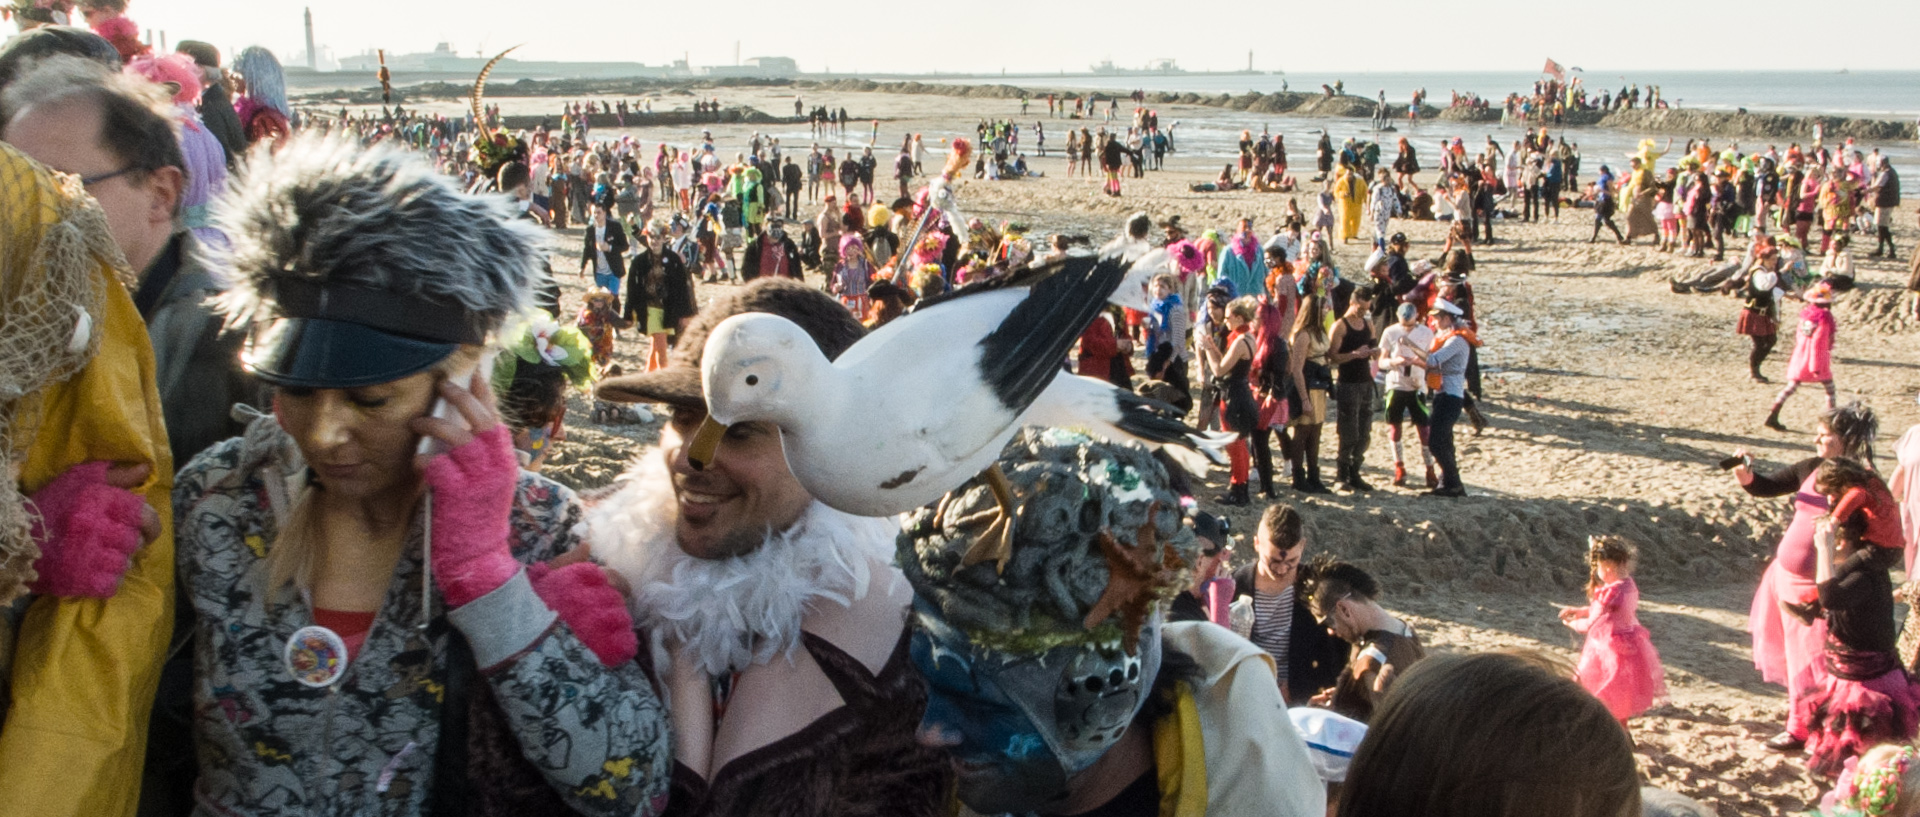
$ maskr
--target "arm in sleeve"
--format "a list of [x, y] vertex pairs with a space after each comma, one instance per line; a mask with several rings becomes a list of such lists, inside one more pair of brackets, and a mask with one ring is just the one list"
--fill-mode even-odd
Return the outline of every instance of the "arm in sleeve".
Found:
[[1821, 464], [1821, 459], [1813, 456], [1786, 468], [1766, 474], [1755, 472], [1752, 481], [1741, 487], [1750, 495], [1764, 498], [1782, 496], [1797, 492], [1807, 477]]
[[[505, 584], [447, 615], [470, 641], [477, 664], [491, 686], [524, 754], [570, 806], [586, 816], [656, 814], [665, 803], [672, 761], [665, 709], [639, 665], [631, 661], [609, 668], [536, 595], [524, 570]], [[574, 545], [571, 529], [581, 516], [578, 503], [569, 495], [555, 497], [551, 520], [538, 535], [551, 545], [537, 544], [520, 558], [545, 559]]]
[[98, 460], [151, 464], [152, 476], [136, 490], [161, 517], [161, 535], [137, 551], [118, 591], [108, 599], [42, 597], [31, 601], [19, 628], [11, 672], [12, 698], [0, 736], [0, 788], [8, 814], [131, 817], [137, 804], [150, 712], [173, 622], [174, 563], [172, 468], [155, 381], [154, 363], [144, 325], [125, 290], [110, 282], [101, 325], [105, 334], [98, 355], [75, 377], [44, 391], [34, 438], [19, 471], [19, 488], [31, 493], [77, 463]]

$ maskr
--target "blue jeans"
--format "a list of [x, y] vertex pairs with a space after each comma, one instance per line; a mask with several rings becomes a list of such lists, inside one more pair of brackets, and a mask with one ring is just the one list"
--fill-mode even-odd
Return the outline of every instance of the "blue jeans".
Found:
[[605, 289], [616, 296], [620, 293], [621, 277], [617, 274], [602, 274], [597, 272], [593, 275], [596, 286]]
[[1438, 392], [1433, 395], [1431, 409], [1429, 447], [1441, 471], [1440, 480], [1442, 489], [1463, 488], [1457, 464], [1454, 434], [1454, 428], [1464, 408], [1464, 397]]

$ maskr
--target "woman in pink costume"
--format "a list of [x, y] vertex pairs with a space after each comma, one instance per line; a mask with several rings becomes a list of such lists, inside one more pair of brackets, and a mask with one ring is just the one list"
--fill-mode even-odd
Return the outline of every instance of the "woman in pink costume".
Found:
[[1871, 463], [1877, 420], [1871, 409], [1855, 402], [1822, 413], [1814, 442], [1815, 456], [1768, 475], [1755, 474], [1744, 450], [1736, 455], [1744, 460], [1733, 468], [1734, 476], [1750, 495], [1760, 497], [1793, 496], [1794, 514], [1757, 589], [1751, 609], [1749, 623], [1755, 664], [1765, 681], [1787, 687], [1789, 707], [1788, 730], [1765, 742], [1769, 749], [1785, 752], [1798, 751], [1805, 743], [1793, 734], [1805, 734], [1804, 724], [1796, 723], [1797, 704], [1803, 695], [1824, 686], [1826, 673], [1822, 665], [1827, 623], [1819, 618], [1808, 623], [1783, 609], [1780, 602], [1803, 598], [1815, 589], [1816, 561], [1813, 537], [1815, 521], [1828, 512], [1828, 503], [1814, 486], [1815, 472], [1823, 461], [1841, 456]]
[[1591, 570], [1588, 587], [1589, 607], [1562, 609], [1561, 621], [1586, 636], [1577, 671], [1580, 683], [1602, 701], [1615, 718], [1623, 722], [1647, 710], [1666, 695], [1663, 670], [1647, 631], [1637, 620], [1638, 590], [1631, 573], [1637, 561], [1637, 547], [1619, 536], [1603, 535], [1590, 537], [1587, 559]]
[[1831, 354], [1837, 327], [1831, 309], [1832, 290], [1826, 282], [1819, 282], [1808, 288], [1802, 296], [1807, 303], [1800, 313], [1800, 321], [1796, 334], [1796, 342], [1789, 364], [1786, 386], [1775, 399], [1765, 425], [1777, 431], [1785, 431], [1786, 427], [1780, 423], [1779, 416], [1782, 407], [1802, 383], [1818, 383], [1825, 389], [1827, 408], [1831, 409], [1836, 402], [1831, 363]]

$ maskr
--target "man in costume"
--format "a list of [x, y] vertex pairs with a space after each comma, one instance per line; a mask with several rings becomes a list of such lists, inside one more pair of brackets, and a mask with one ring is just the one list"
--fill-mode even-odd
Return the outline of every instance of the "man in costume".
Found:
[[1011, 813], [1191, 816], [1252, 814], [1315, 817], [1325, 813], [1325, 793], [1301, 739], [1292, 727], [1267, 654], [1222, 626], [1201, 622], [1161, 623], [1165, 603], [1184, 589], [1198, 550], [1165, 471], [1147, 450], [1057, 429], [1027, 429], [998, 459], [1020, 507], [1011, 559], [997, 576], [992, 561], [962, 567], [964, 554], [985, 531], [995, 503], [989, 486], [977, 479], [911, 516], [898, 541], [898, 559], [915, 591], [911, 659], [928, 684], [928, 706], [920, 728], [921, 743], [947, 750], [957, 771], [959, 800], [981, 814]]
[[657, 448], [642, 453], [618, 489], [589, 512], [587, 537], [595, 557], [624, 576], [633, 589], [635, 622], [652, 640], [639, 651], [670, 704], [676, 759], [667, 815], [943, 815], [949, 780], [944, 757], [914, 743], [913, 732], [925, 704], [924, 688], [908, 661], [905, 620], [913, 592], [891, 562], [896, 526], [892, 520], [856, 517], [829, 508], [809, 495], [787, 467], [779, 430], [768, 423], [741, 423], [729, 429], [711, 465], [698, 471], [687, 462], [686, 441], [707, 417], [699, 367], [709, 331], [724, 318], [746, 312], [769, 312], [799, 323], [830, 359], [848, 349], [864, 332], [853, 316], [830, 296], [793, 279], [763, 277], [718, 299], [696, 317], [662, 370], [607, 379], [598, 389], [600, 399], [667, 403], [673, 411]]
[[0, 147], [0, 396], [0, 456], [13, 465], [12, 477], [0, 485], [0, 787], [9, 813], [124, 817], [134, 812], [150, 708], [172, 623], [173, 553], [170, 498], [173, 472], [155, 381], [154, 359], [129, 290], [132, 285], [101, 209], [87, 197], [81, 179], [54, 174], [5, 144]]

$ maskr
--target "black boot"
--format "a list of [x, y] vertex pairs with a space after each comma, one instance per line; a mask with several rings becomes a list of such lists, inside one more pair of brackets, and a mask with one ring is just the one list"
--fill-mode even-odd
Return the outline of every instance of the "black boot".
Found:
[[1311, 492], [1311, 487], [1307, 479], [1303, 465], [1296, 461], [1292, 465], [1292, 476], [1290, 486], [1292, 490], [1305, 493]]
[[1771, 410], [1764, 424], [1765, 427], [1777, 431], [1784, 432], [1788, 430], [1779, 420], [1780, 406], [1776, 405]]
[[1332, 494], [1332, 490], [1321, 480], [1319, 467], [1317, 461], [1306, 468], [1307, 483], [1306, 492], [1316, 494]]
[[1250, 504], [1248, 484], [1244, 483], [1231, 483], [1227, 494], [1214, 497], [1217, 503], [1229, 506], [1245, 506]]
[[1261, 470], [1260, 476], [1261, 482], [1261, 493], [1264, 498], [1268, 499], [1272, 499], [1276, 496], [1271, 468]]
[[1351, 488], [1357, 491], [1368, 492], [1374, 491], [1376, 487], [1365, 481], [1361, 474], [1361, 467], [1357, 464], [1349, 466], [1348, 483]]

